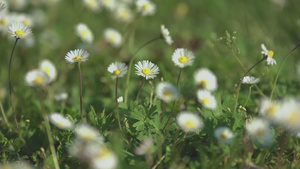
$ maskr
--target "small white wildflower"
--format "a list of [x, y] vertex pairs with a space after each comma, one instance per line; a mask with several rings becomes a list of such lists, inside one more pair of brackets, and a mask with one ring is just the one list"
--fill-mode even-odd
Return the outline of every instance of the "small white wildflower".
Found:
[[33, 70], [32, 70], [28, 72], [27, 73], [25, 76], [25, 81], [28, 86], [35, 87], [39, 87], [44, 86], [50, 83], [50, 79], [49, 75], [45, 72], [41, 70], [37, 69]]
[[44, 71], [49, 75], [50, 79], [51, 82], [56, 79], [57, 73], [56, 69], [53, 63], [46, 59], [45, 59], [41, 61], [39, 67], [39, 69]]
[[176, 120], [177, 124], [180, 128], [186, 132], [191, 132], [202, 129], [204, 126], [203, 120], [199, 116], [192, 112], [184, 111], [185, 112], [181, 112], [177, 115]]
[[16, 22], [12, 23], [9, 27], [9, 33], [14, 37], [17, 39], [20, 39], [25, 38], [30, 35], [32, 34], [31, 29], [26, 26], [26, 25], [21, 22]]
[[92, 168], [97, 169], [116, 169], [118, 164], [118, 160], [116, 155], [115, 154], [112, 150], [105, 146], [101, 146], [101, 147], [97, 149], [97, 152], [93, 157], [90, 164], [91, 164]]
[[101, 1], [99, 0], [83, 0], [85, 6], [86, 6], [90, 9], [94, 11], [96, 11], [100, 9], [100, 5]]
[[68, 97], [68, 93], [64, 92], [60, 93], [59, 93], [55, 95], [55, 100], [57, 101], [66, 100]]
[[119, 96], [121, 97], [117, 98], [117, 102], [119, 103], [123, 102], [123, 96]]
[[166, 26], [162, 25], [161, 26], [161, 33], [163, 36], [167, 44], [171, 45], [173, 42], [172, 38], [171, 37], [168, 29], [164, 27]]
[[105, 40], [113, 46], [117, 48], [121, 46], [122, 42], [122, 36], [119, 32], [114, 29], [110, 28], [107, 28], [104, 32], [104, 36]]
[[124, 4], [120, 4], [116, 7], [116, 11], [115, 14], [116, 18], [120, 20], [121, 21], [128, 22], [132, 21], [133, 17], [132, 11], [131, 11], [129, 7], [126, 7], [128, 6]]
[[194, 79], [196, 83], [205, 89], [212, 92], [216, 90], [218, 86], [217, 82], [217, 78], [216, 76], [213, 72], [206, 68], [201, 68], [197, 70], [196, 70], [194, 74]]
[[137, 11], [140, 12], [141, 12], [142, 16], [154, 15], [156, 8], [155, 3], [154, 5], [151, 1], [147, 0], [138, 0], [137, 2], [136, 0]]
[[234, 134], [233, 133], [229, 128], [225, 127], [219, 127], [215, 129], [214, 132], [214, 136], [221, 142], [226, 144], [230, 144], [234, 138]]
[[56, 127], [66, 130], [72, 129], [73, 127], [73, 123], [71, 121], [60, 114], [58, 113], [51, 113], [49, 116], [50, 122], [56, 126]]
[[75, 130], [75, 134], [77, 137], [79, 139], [86, 142], [96, 142], [103, 143], [104, 141], [104, 139], [97, 130], [97, 129], [93, 127], [86, 124], [81, 124], [77, 126]]
[[186, 66], [191, 66], [193, 62], [195, 57], [192, 51], [190, 51], [186, 49], [181, 48], [177, 48], [174, 52], [172, 56], [172, 60], [176, 66], [180, 67], [181, 68], [188, 67]]
[[204, 107], [208, 109], [209, 109], [213, 110], [217, 108], [217, 105], [215, 97], [208, 91], [206, 90], [198, 90], [197, 92], [197, 96], [198, 100], [202, 105]]
[[150, 79], [154, 79], [155, 78], [158, 73], [159, 75], [159, 69], [156, 65], [151, 62], [147, 60], [142, 60], [144, 61], [140, 61], [136, 64], [135, 65], [136, 70], [137, 68], [136, 73], [137, 75], [142, 76], [146, 78], [146, 80]]
[[70, 51], [66, 54], [65, 58], [67, 62], [72, 63], [79, 63], [83, 62], [87, 60], [89, 56], [89, 53], [86, 51], [82, 49], [75, 49], [77, 50]]
[[76, 33], [80, 38], [83, 42], [89, 43], [93, 43], [92, 42], [94, 38], [92, 31], [89, 29], [87, 25], [83, 23], [80, 23], [76, 25]]
[[255, 84], [259, 82], [261, 80], [258, 78], [256, 78], [252, 76], [245, 76], [244, 78], [243, 76], [242, 83], [245, 84]]
[[266, 60], [268, 65], [271, 65], [276, 64], [276, 60], [274, 59], [273, 58], [274, 52], [270, 50], [267, 49], [264, 44], [261, 44], [262, 51], [260, 52], [264, 55], [262, 56], [267, 56], [267, 60]]
[[253, 119], [246, 125], [246, 129], [251, 138], [256, 142], [264, 146], [266, 146], [270, 145], [272, 141], [272, 137], [273, 137], [271, 129], [267, 120], [256, 118], [257, 119]]
[[276, 101], [271, 101], [271, 100], [267, 98], [264, 98], [260, 100], [260, 105], [259, 114], [260, 114], [265, 118], [274, 122], [277, 122], [279, 120], [278, 117], [278, 113], [280, 106], [278, 102]]
[[115, 0], [103, 0], [101, 1], [103, 6], [109, 10], [111, 10], [111, 11], [115, 9], [118, 2]]
[[113, 79], [118, 78], [120, 78], [126, 75], [128, 71], [128, 66], [124, 63], [118, 62], [114, 62], [116, 63], [111, 63], [107, 69], [109, 72], [113, 74], [113, 78], [112, 76]]
[[163, 101], [168, 103], [168, 102], [176, 100], [179, 96], [179, 93], [176, 87], [172, 84], [168, 82], [160, 82], [157, 84], [156, 91], [156, 92], [158, 99], [164, 100]]
[[295, 131], [300, 130], [300, 105], [299, 101], [295, 101], [297, 100], [291, 98], [284, 100], [278, 112], [278, 122], [282, 124], [285, 129]]

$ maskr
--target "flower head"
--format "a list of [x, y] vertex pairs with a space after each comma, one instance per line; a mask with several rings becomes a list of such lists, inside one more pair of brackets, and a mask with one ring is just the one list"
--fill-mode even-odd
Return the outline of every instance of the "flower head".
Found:
[[272, 143], [272, 133], [271, 129], [267, 120], [256, 118], [258, 119], [253, 119], [246, 125], [246, 129], [251, 138], [255, 141], [262, 145], [267, 146]]
[[40, 61], [39, 69], [45, 72], [49, 75], [50, 79], [51, 82], [56, 79], [57, 74], [56, 69], [52, 62], [49, 62], [51, 61], [45, 59], [45, 61], [44, 59], [41, 63]]
[[116, 47], [116, 48], [121, 46], [122, 42], [122, 36], [119, 32], [114, 29], [110, 28], [107, 28], [104, 32], [104, 37], [106, 41], [115, 47]]
[[16, 22], [12, 23], [9, 27], [9, 33], [11, 33], [11, 35], [17, 39], [21, 39], [25, 38], [30, 35], [32, 34], [31, 29], [26, 26], [26, 25], [21, 22]]
[[117, 102], [119, 103], [123, 102], [123, 96], [119, 96], [121, 97], [117, 98]]
[[96, 149], [97, 151], [94, 155], [91, 160], [91, 166], [96, 169], [113, 169], [117, 168], [118, 161], [117, 157], [113, 151], [109, 148], [105, 146], [102, 146]]
[[85, 142], [96, 142], [103, 143], [104, 141], [104, 139], [96, 129], [96, 128], [93, 127], [86, 124], [80, 124], [80, 125], [76, 127], [75, 132], [75, 134], [79, 140], [81, 140]]
[[92, 43], [94, 37], [91, 31], [86, 24], [82, 23], [80, 23], [76, 25], [76, 34], [80, 37], [82, 41], [88, 43]]
[[147, 60], [142, 60], [144, 61], [140, 61], [136, 64], [135, 65], [136, 70], [137, 68], [136, 74], [140, 76], [142, 76], [146, 78], [146, 80], [150, 79], [154, 79], [155, 78], [158, 73], [159, 75], [159, 70], [158, 66]]
[[107, 70], [111, 73], [113, 74], [113, 79], [122, 77], [126, 75], [128, 71], [128, 65], [127, 67], [125, 63], [118, 62], [114, 62], [116, 63], [111, 63], [108, 68]]
[[179, 97], [179, 93], [176, 87], [172, 84], [168, 82], [162, 82], [158, 83], [156, 90], [157, 97], [165, 102], [167, 102], [167, 103], [171, 101], [175, 100]]
[[70, 63], [77, 63], [75, 62], [79, 63], [83, 62], [87, 60], [89, 56], [89, 53], [86, 51], [82, 49], [75, 49], [77, 50], [69, 51], [65, 57], [66, 61]]
[[196, 71], [194, 74], [194, 79], [196, 83], [205, 89], [209, 91], [214, 91], [216, 90], [218, 86], [217, 82], [217, 78], [215, 74], [213, 72], [206, 68], [202, 68], [197, 70]]
[[156, 8], [155, 3], [154, 5], [151, 1], [147, 0], [140, 0], [136, 1], [136, 4], [138, 12], [141, 12], [142, 16], [154, 15]]
[[198, 90], [197, 92], [197, 96], [198, 100], [205, 108], [213, 110], [216, 109], [217, 105], [215, 97], [208, 91], [206, 90]]
[[275, 122], [279, 120], [278, 118], [278, 114], [280, 106], [280, 104], [276, 101], [272, 101], [269, 99], [264, 98], [260, 100], [260, 105], [259, 114], [260, 114], [265, 118], [272, 121], [276, 121]]
[[57, 113], [51, 113], [49, 116], [50, 122], [56, 126], [57, 127], [65, 130], [72, 129], [73, 127], [73, 126], [72, 122], [68, 119], [62, 116], [61, 114]]
[[278, 112], [278, 122], [282, 124], [285, 129], [290, 130], [299, 131], [300, 129], [300, 103], [294, 99], [290, 99], [287, 99], [282, 103], [280, 108]]
[[267, 60], [266, 60], [268, 65], [271, 65], [276, 64], [276, 60], [274, 59], [273, 58], [274, 52], [270, 50], [267, 49], [264, 44], [261, 44], [262, 51], [261, 52], [265, 58], [265, 56], [267, 56]]
[[181, 48], [177, 48], [179, 49], [176, 49], [172, 56], [172, 59], [176, 66], [180, 67], [181, 68], [182, 68], [192, 65], [193, 62], [195, 57], [193, 53], [193, 52], [190, 51], [186, 49]]
[[161, 25], [161, 33], [163, 36], [167, 44], [171, 45], [173, 42], [173, 41], [167, 28], [166, 29], [164, 25]]
[[131, 11], [129, 7], [128, 9], [128, 6], [124, 4], [119, 4], [116, 8], [116, 12], [115, 14], [116, 18], [120, 20], [121, 21], [128, 22], [132, 21], [133, 17], [132, 11]]
[[256, 78], [252, 76], [245, 76], [244, 78], [243, 76], [242, 83], [245, 84], [255, 84], [259, 82], [261, 80], [258, 78]]
[[114, 10], [115, 9], [117, 4], [116, 0], [103, 0], [101, 1], [103, 6], [108, 9], [110, 10]]
[[184, 111], [185, 112], [181, 112], [177, 115], [176, 120], [177, 124], [180, 128], [186, 132], [191, 132], [202, 129], [204, 126], [204, 124], [202, 120], [199, 116], [192, 112]]
[[45, 86], [46, 85], [50, 83], [50, 79], [49, 75], [45, 72], [41, 70], [37, 69], [33, 70], [32, 70], [28, 72], [27, 73], [25, 76], [25, 80], [28, 86], [35, 87]]
[[83, 1], [85, 5], [86, 6], [90, 9], [94, 11], [96, 11], [100, 9], [100, 0], [83, 0]]
[[225, 127], [219, 127], [215, 129], [214, 132], [214, 136], [221, 142], [226, 144], [230, 144], [234, 138], [234, 134], [233, 133], [229, 128]]
[[55, 95], [55, 100], [57, 101], [66, 100], [68, 97], [68, 93], [64, 92], [62, 92]]

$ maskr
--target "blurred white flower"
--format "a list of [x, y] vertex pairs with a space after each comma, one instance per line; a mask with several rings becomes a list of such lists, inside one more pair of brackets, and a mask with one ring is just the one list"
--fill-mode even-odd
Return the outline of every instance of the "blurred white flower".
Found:
[[110, 10], [114, 10], [116, 8], [117, 2], [116, 0], [103, 0], [101, 1], [103, 6], [108, 9]]
[[118, 104], [119, 103], [123, 102], [123, 96], [120, 96], [117, 100]]
[[117, 156], [115, 154], [112, 150], [105, 146], [101, 146], [101, 147], [97, 149], [97, 153], [93, 156], [91, 163], [90, 163], [93, 169], [113, 169], [117, 168], [118, 162]]
[[271, 101], [270, 99], [266, 98], [262, 98], [260, 101], [260, 105], [259, 114], [260, 114], [265, 118], [274, 122], [278, 122], [279, 118], [278, 120], [278, 113], [280, 106], [280, 104], [276, 101]]
[[124, 63], [118, 62], [114, 62], [116, 63], [111, 63], [107, 69], [109, 72], [113, 74], [113, 78], [112, 76], [113, 79], [122, 77], [126, 75], [128, 71], [128, 66]]
[[180, 67], [181, 68], [188, 67], [186, 66], [191, 66], [193, 62], [195, 57], [192, 51], [190, 51], [186, 49], [181, 48], [177, 48], [173, 54], [172, 56], [172, 60], [176, 66]]
[[255, 84], [259, 82], [261, 80], [258, 78], [256, 78], [252, 76], [245, 76], [244, 78], [243, 76], [242, 83], [245, 84]]
[[6, 13], [0, 15], [0, 31], [3, 32], [1, 33], [5, 35], [8, 34], [8, 28], [11, 23], [11, 18], [9, 14], [4, 14]]
[[156, 65], [151, 62], [147, 60], [142, 60], [144, 61], [139, 61], [136, 65], [135, 63], [136, 73], [137, 75], [142, 76], [146, 78], [146, 80], [150, 79], [154, 79], [155, 78], [158, 73], [159, 75], [159, 69]]
[[156, 8], [155, 4], [148, 0], [138, 0], [136, 1], [137, 11], [140, 12], [141, 12], [142, 16], [154, 15]]
[[201, 68], [197, 70], [196, 70], [194, 74], [194, 79], [196, 83], [205, 89], [212, 92], [216, 90], [218, 86], [217, 82], [217, 78], [216, 76], [213, 72], [206, 68]]
[[182, 112], [181, 112], [177, 115], [176, 120], [177, 124], [180, 128], [186, 132], [191, 132], [202, 129], [204, 126], [203, 119], [194, 113], [192, 112], [184, 111]]
[[30, 35], [32, 34], [31, 29], [29, 28], [24, 24], [20, 22], [16, 22], [12, 23], [9, 27], [9, 33], [14, 37], [17, 39], [20, 39], [25, 38]]
[[172, 84], [168, 82], [160, 82], [157, 84], [156, 91], [156, 92], [158, 99], [164, 100], [163, 101], [168, 103], [168, 102], [176, 100], [179, 96], [179, 93], [176, 87]]
[[87, 124], [79, 124], [75, 129], [75, 134], [78, 139], [83, 141], [86, 142], [97, 142], [101, 144], [104, 142], [104, 138], [103, 137], [97, 130], [97, 129]]
[[278, 119], [279, 123], [281, 123], [285, 129], [290, 130], [296, 131], [300, 130], [300, 102], [295, 100], [295, 99], [290, 98], [285, 100], [284, 100], [278, 112]]
[[87, 25], [83, 23], [80, 23], [76, 25], [76, 32], [77, 36], [79, 36], [82, 41], [88, 43], [92, 43], [92, 42], [94, 38], [92, 31], [89, 29]]
[[141, 142], [140, 146], [135, 148], [134, 151], [135, 154], [138, 155], [142, 155], [146, 154], [154, 143], [153, 138], [149, 137], [150, 138], [147, 138]]
[[264, 44], [261, 44], [262, 51], [260, 52], [264, 55], [262, 56], [267, 56], [267, 60], [266, 60], [268, 65], [271, 65], [276, 64], [275, 58], [274, 60], [273, 58], [274, 52], [270, 50], [267, 49]]
[[73, 128], [73, 123], [67, 118], [66, 118], [60, 114], [55, 112], [56, 113], [50, 113], [49, 118], [51, 123], [55, 125], [57, 127], [61, 129], [68, 130]]
[[214, 136], [221, 142], [226, 144], [230, 144], [234, 138], [234, 134], [233, 133], [229, 128], [225, 127], [219, 127], [215, 129], [214, 132]]
[[75, 49], [77, 50], [70, 51], [66, 54], [65, 58], [68, 63], [79, 63], [83, 62], [87, 60], [89, 56], [89, 53], [86, 51], [82, 49]]
[[246, 126], [246, 129], [251, 138], [256, 142], [264, 146], [268, 146], [272, 143], [273, 135], [270, 127], [268, 121], [263, 119], [257, 118], [256, 119], [252, 119]]
[[101, 1], [99, 0], [83, 0], [83, 1], [85, 5], [86, 6], [90, 9], [94, 11], [96, 11], [100, 9], [100, 5]]
[[121, 21], [128, 22], [132, 21], [133, 17], [132, 11], [130, 9], [127, 5], [123, 4], [119, 4], [116, 8], [116, 10], [115, 15], [117, 19]]
[[39, 69], [44, 71], [49, 75], [50, 79], [51, 82], [56, 79], [57, 73], [56, 69], [53, 63], [46, 59], [45, 59], [41, 61], [39, 67]]
[[197, 96], [198, 100], [202, 105], [204, 107], [208, 109], [209, 109], [213, 110], [217, 108], [217, 105], [215, 97], [208, 91], [206, 90], [198, 90], [197, 92]]
[[110, 28], [107, 28], [104, 32], [104, 37], [106, 41], [112, 45], [117, 48], [121, 46], [122, 42], [122, 36], [119, 32], [114, 29]]
[[25, 81], [28, 86], [35, 87], [39, 87], [44, 86], [50, 83], [50, 76], [49, 78], [48, 74], [41, 70], [37, 69], [33, 70], [32, 70], [28, 72], [27, 73], [25, 76]]
[[15, 19], [17, 19], [14, 21], [19, 22], [21, 22], [25, 25], [29, 27], [33, 27], [34, 23], [34, 22], [31, 16], [26, 14], [17, 14]]
[[171, 45], [173, 42], [172, 38], [171, 37], [168, 29], [164, 27], [166, 26], [162, 25], [161, 26], [161, 32], [167, 44]]
[[57, 101], [66, 100], [68, 97], [68, 93], [64, 92], [60, 93], [59, 93], [55, 95], [55, 100]]

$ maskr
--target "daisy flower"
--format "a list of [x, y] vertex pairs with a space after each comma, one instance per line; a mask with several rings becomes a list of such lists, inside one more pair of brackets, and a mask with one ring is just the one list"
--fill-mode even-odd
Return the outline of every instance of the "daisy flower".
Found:
[[107, 69], [109, 72], [113, 74], [113, 78], [112, 76], [113, 79], [122, 77], [126, 75], [128, 71], [128, 65], [127, 67], [125, 63], [118, 62], [114, 62], [116, 63], [111, 63]]
[[179, 93], [176, 87], [172, 84], [168, 82], [162, 82], [158, 83], [156, 90], [157, 97], [165, 102], [167, 102], [167, 103], [171, 101], [175, 100], [179, 97]]
[[167, 28], [166, 29], [164, 25], [161, 25], [161, 33], [163, 36], [167, 44], [171, 45], [173, 42], [173, 41]]
[[0, 12], [4, 10], [6, 8], [6, 4], [4, 2], [0, 2]]
[[96, 11], [100, 9], [100, 0], [83, 0], [83, 1], [85, 5], [86, 6], [90, 9], [94, 11]]
[[57, 101], [66, 100], [68, 97], [68, 93], [64, 92], [60, 93], [59, 93], [55, 95], [55, 100]]
[[136, 74], [140, 76], [142, 76], [146, 78], [146, 80], [150, 79], [154, 79], [155, 78], [158, 73], [159, 75], [159, 70], [158, 66], [147, 60], [142, 60], [144, 61], [140, 61], [136, 64], [135, 65], [136, 70], [137, 68]]
[[49, 116], [50, 122], [56, 126], [57, 127], [61, 129], [68, 130], [73, 128], [73, 125], [71, 121], [67, 118], [66, 118], [60, 114], [58, 113], [51, 113]]
[[244, 78], [243, 76], [242, 83], [245, 84], [255, 84], [259, 82], [261, 80], [258, 78], [256, 78], [252, 76], [245, 76]]
[[172, 57], [172, 59], [176, 66], [181, 67], [179, 68], [184, 68], [184, 67], [192, 65], [193, 62], [195, 57], [193, 53], [193, 52], [190, 51], [186, 49], [181, 48], [177, 48], [173, 54]]
[[16, 16], [16, 20], [17, 22], [21, 22], [25, 25], [29, 27], [32, 27], [34, 24], [34, 22], [31, 16], [25, 14], [21, 14]]
[[92, 159], [90, 165], [91, 163], [92, 168], [97, 169], [113, 169], [117, 168], [118, 161], [117, 157], [113, 151], [107, 147], [105, 146], [101, 146], [101, 147], [97, 149], [97, 153], [95, 154], [94, 155]]
[[12, 23], [9, 27], [9, 32], [11, 35], [17, 39], [21, 39], [25, 38], [30, 35], [32, 34], [31, 29], [26, 26], [26, 25], [21, 22], [16, 22]]
[[246, 128], [247, 132], [254, 141], [257, 142], [262, 145], [267, 146], [271, 144], [273, 135], [271, 129], [267, 120], [256, 118], [257, 119], [252, 119], [246, 126]]
[[230, 144], [234, 138], [234, 134], [233, 133], [229, 128], [225, 127], [219, 127], [215, 129], [214, 132], [214, 136], [221, 142], [226, 144]]
[[37, 87], [44, 86], [50, 83], [50, 78], [47, 73], [41, 70], [37, 69], [33, 70], [32, 70], [28, 72], [27, 73], [25, 76], [25, 81], [27, 85], [33, 87]]
[[103, 143], [104, 141], [104, 139], [96, 129], [96, 128], [93, 127], [86, 124], [80, 124], [80, 125], [76, 127], [75, 132], [76, 137], [81, 140], [87, 142], [94, 142]]
[[151, 1], [147, 0], [138, 0], [137, 2], [136, 0], [137, 11], [140, 12], [141, 12], [142, 16], [154, 15], [156, 8], [155, 3], [154, 5]]
[[283, 102], [278, 114], [279, 123], [280, 123], [288, 130], [300, 131], [300, 103], [293, 99], [288, 99]]
[[275, 101], [270, 101], [272, 100], [264, 98], [260, 100], [260, 108], [258, 112], [264, 117], [268, 119], [269, 120], [273, 121], [277, 121], [278, 119], [278, 111], [280, 107], [279, 103]]
[[56, 79], [57, 74], [56, 69], [52, 62], [48, 61], [50, 60], [45, 59], [44, 61], [43, 59], [39, 66], [39, 69], [44, 71], [49, 75], [50, 79], [51, 82]]
[[177, 124], [180, 128], [186, 132], [191, 132], [202, 129], [204, 126], [204, 124], [202, 120], [199, 116], [192, 112], [184, 111], [185, 112], [181, 112], [177, 115], [176, 120]]
[[133, 17], [132, 10], [131, 12], [130, 8], [126, 7], [128, 6], [124, 4], [121, 4], [117, 6], [116, 9], [115, 15], [117, 19], [122, 20], [120, 21], [128, 22], [132, 21]]
[[217, 105], [215, 97], [208, 91], [206, 90], [198, 90], [197, 92], [197, 96], [198, 100], [205, 108], [213, 110], [216, 109]]
[[106, 41], [115, 47], [116, 47], [116, 48], [121, 46], [122, 42], [122, 36], [119, 32], [114, 29], [110, 28], [107, 28], [104, 32], [104, 37]]
[[103, 0], [101, 1], [103, 6], [110, 10], [114, 10], [115, 9], [117, 4], [116, 0]]
[[0, 31], [3, 33], [7, 33], [8, 28], [8, 24], [9, 26], [11, 22], [11, 18], [9, 14], [1, 14], [0, 17]]
[[212, 92], [216, 90], [218, 86], [217, 83], [217, 78], [215, 74], [213, 72], [206, 68], [203, 68], [196, 70], [194, 74], [194, 79], [196, 83], [205, 89]]
[[92, 42], [94, 38], [94, 37], [91, 31], [86, 24], [82, 23], [80, 23], [76, 25], [76, 33], [80, 38], [83, 42], [89, 43], [93, 43]]
[[86, 51], [82, 49], [75, 49], [77, 50], [69, 51], [65, 57], [65, 58], [68, 63], [79, 63], [83, 62], [87, 60], [89, 56], [89, 53]]
[[276, 60], [274, 59], [273, 58], [274, 52], [270, 50], [267, 50], [267, 49], [264, 44], [261, 44], [262, 51], [261, 52], [265, 58], [265, 56], [267, 56], [267, 60], [266, 60], [268, 65], [271, 65], [276, 64]]

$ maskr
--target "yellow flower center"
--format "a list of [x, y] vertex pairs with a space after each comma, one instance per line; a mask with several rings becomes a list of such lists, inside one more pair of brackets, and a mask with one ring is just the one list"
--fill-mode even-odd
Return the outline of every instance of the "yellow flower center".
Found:
[[36, 78], [32, 81], [36, 84], [41, 84], [43, 82], [43, 78], [39, 76], [35, 77]]
[[16, 30], [15, 33], [18, 37], [23, 37], [24, 34], [23, 31], [19, 30]]
[[29, 24], [29, 20], [28, 19], [25, 19], [21, 22], [24, 24], [28, 26]]
[[107, 157], [111, 155], [111, 150], [105, 147], [103, 149], [102, 147], [99, 151], [98, 157], [101, 158]]
[[148, 68], [144, 68], [142, 71], [143, 74], [145, 75], [149, 75], [150, 73], [150, 69]]
[[300, 119], [299, 115], [300, 116], [298, 112], [296, 111], [298, 110], [294, 110], [294, 112], [293, 110], [289, 118], [288, 119], [288, 124], [292, 125], [293, 126], [300, 124], [299, 123], [299, 117]]
[[82, 30], [81, 33], [82, 36], [85, 37], [87, 36], [87, 30]]
[[149, 5], [150, 4], [146, 3], [142, 5], [142, 9], [145, 11], [149, 10]]
[[73, 58], [73, 61], [79, 61], [83, 58], [81, 56], [77, 56]]
[[187, 127], [189, 129], [193, 129], [197, 126], [196, 125], [195, 121], [191, 120], [187, 120], [185, 123], [185, 127]]
[[115, 75], [119, 75], [121, 73], [120, 70], [116, 69], [113, 73]]
[[205, 88], [207, 87], [208, 83], [208, 81], [206, 80], [202, 80], [200, 83], [201, 86]]
[[88, 3], [87, 1], [87, 5], [90, 7], [95, 7], [96, 5], [96, 1], [94, 0], [90, 0]]
[[6, 18], [5, 20], [4, 18], [0, 20], [0, 24], [3, 26], [5, 26], [7, 23]]
[[110, 35], [109, 38], [110, 41], [115, 42], [116, 41], [116, 37], [114, 35]]
[[207, 98], [203, 98], [202, 101], [203, 104], [205, 105], [209, 103], [209, 99]]
[[266, 116], [269, 118], [274, 118], [276, 114], [277, 110], [277, 106], [275, 105], [271, 105], [266, 111]]
[[94, 139], [97, 135], [95, 132], [86, 132], [88, 133], [83, 133], [81, 137], [82, 137], [82, 139], [88, 142]]
[[187, 57], [185, 56], [180, 56], [178, 59], [179, 62], [182, 63], [186, 63], [187, 61]]
[[127, 19], [129, 17], [129, 13], [128, 10], [124, 9], [121, 13], [121, 17], [125, 19]]
[[58, 121], [60, 122], [57, 122], [57, 125], [60, 127], [65, 127], [65, 125], [62, 121]]
[[258, 129], [255, 134], [257, 138], [262, 139], [265, 137], [266, 133], [267, 132], [263, 129]]
[[274, 54], [274, 52], [272, 51], [268, 51], [267, 53], [270, 58], [272, 58]]
[[220, 136], [221, 139], [223, 140], [227, 140], [228, 139], [228, 135], [226, 133], [222, 133]]
[[165, 90], [164, 92], [163, 90], [163, 95], [167, 98], [171, 98], [172, 96], [172, 92], [169, 90]]
[[46, 66], [43, 70], [48, 74], [50, 74], [50, 69], [47, 67]]

